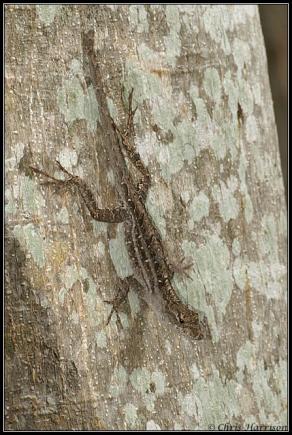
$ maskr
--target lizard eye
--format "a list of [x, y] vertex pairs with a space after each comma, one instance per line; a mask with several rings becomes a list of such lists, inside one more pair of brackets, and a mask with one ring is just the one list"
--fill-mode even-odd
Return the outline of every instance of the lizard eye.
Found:
[[179, 313], [178, 318], [179, 321], [182, 325], [184, 323], [184, 319], [182, 315], [180, 314]]

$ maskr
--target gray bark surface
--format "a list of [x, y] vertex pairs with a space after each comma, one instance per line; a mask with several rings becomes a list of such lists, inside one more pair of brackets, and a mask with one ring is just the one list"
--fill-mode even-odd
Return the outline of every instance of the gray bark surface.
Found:
[[[256, 6], [222, 5], [129, 5], [125, 6], [77, 5], [6, 5], [5, 10], [6, 99], [6, 201], [5, 392], [6, 430], [105, 429], [212, 429], [225, 424], [246, 428], [248, 424], [272, 426], [287, 424], [286, 389], [286, 214], [277, 138], [260, 21]], [[118, 125], [125, 126], [126, 112], [121, 94], [125, 95], [134, 87], [134, 99], [138, 107], [135, 120], [137, 150], [151, 174], [152, 183], [146, 206], [157, 225], [170, 258], [174, 262], [186, 256], [194, 262], [189, 278], [175, 275], [173, 284], [182, 300], [207, 314], [213, 340], [194, 341], [148, 307], [135, 289], [131, 290], [120, 314], [122, 330], [115, 315], [107, 327], [106, 320], [111, 307], [103, 301], [116, 295], [118, 279], [131, 274], [131, 268], [124, 241], [123, 224], [94, 223], [78, 195], [42, 186], [27, 168], [32, 164], [60, 177], [54, 161], [59, 160], [68, 170], [84, 179], [95, 194], [101, 208], [117, 205], [118, 200], [111, 168], [102, 139], [106, 133], [98, 123], [99, 111], [82, 52], [81, 33], [94, 30], [109, 110]]]

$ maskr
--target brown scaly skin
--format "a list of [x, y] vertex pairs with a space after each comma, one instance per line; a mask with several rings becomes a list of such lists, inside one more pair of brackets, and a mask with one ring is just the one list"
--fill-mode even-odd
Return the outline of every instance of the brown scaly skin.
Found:
[[[116, 125], [111, 117], [107, 108], [106, 98], [101, 85], [102, 81], [97, 56], [94, 50], [94, 36], [92, 32], [83, 36], [83, 50], [89, 62], [90, 73], [100, 110], [100, 122], [106, 132], [104, 141], [113, 165], [114, 174], [117, 182], [118, 194], [123, 205], [114, 209], [99, 209], [92, 193], [84, 181], [78, 177], [71, 174], [58, 162], [59, 169], [64, 172], [67, 178], [66, 180], [58, 180], [42, 170], [31, 166], [32, 171], [49, 179], [45, 184], [59, 185], [69, 189], [73, 187], [77, 189], [88, 209], [92, 218], [98, 221], [115, 223], [124, 222], [127, 247], [136, 277], [129, 277], [124, 280], [124, 287], [127, 291], [120, 291], [112, 301], [104, 301], [112, 304], [112, 308], [107, 325], [114, 311], [117, 311], [128, 293], [129, 287], [142, 282], [149, 292], [158, 295], [162, 301], [163, 309], [169, 319], [182, 330], [197, 340], [210, 338], [211, 336], [206, 316], [200, 314], [193, 308], [180, 300], [171, 284], [171, 280], [174, 272], [170, 265], [163, 247], [161, 237], [145, 207], [145, 202], [150, 185], [150, 175], [147, 168], [143, 164], [133, 142], [134, 134], [133, 120], [136, 109], [132, 110], [133, 88], [129, 95], [128, 119], [126, 129], [123, 133]], [[141, 175], [140, 183], [135, 183], [126, 163], [127, 158]]]

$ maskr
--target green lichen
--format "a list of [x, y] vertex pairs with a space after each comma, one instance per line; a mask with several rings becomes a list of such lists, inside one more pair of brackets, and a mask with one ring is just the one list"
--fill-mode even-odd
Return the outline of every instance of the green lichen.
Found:
[[148, 22], [147, 13], [144, 5], [132, 5], [130, 6], [129, 7], [129, 20], [131, 28], [132, 29], [136, 31], [138, 33], [147, 33], [149, 30], [149, 26]]
[[128, 379], [128, 375], [126, 370], [125, 369], [122, 365], [120, 365], [114, 369], [112, 376], [110, 381], [109, 392], [113, 397], [117, 397], [123, 393], [125, 391]]
[[131, 311], [133, 317], [137, 317], [136, 316], [140, 311], [141, 309], [139, 299], [136, 293], [130, 290], [128, 294], [128, 298]]
[[100, 331], [96, 332], [95, 340], [97, 347], [102, 348], [106, 348], [107, 346], [107, 337], [105, 331], [101, 330], [103, 331]]
[[161, 430], [161, 428], [158, 424], [153, 421], [155, 420], [149, 420], [151, 421], [147, 421], [146, 426], [146, 430], [153, 431], [157, 431]]
[[136, 368], [138, 369], [134, 369], [130, 376], [130, 381], [132, 385], [139, 393], [144, 394], [149, 390], [149, 386], [151, 378], [151, 374], [149, 370], [145, 368]]
[[43, 268], [45, 265], [45, 253], [47, 248], [47, 244], [43, 237], [39, 232], [39, 230], [31, 223], [23, 226], [19, 225], [14, 226], [13, 232], [14, 236], [18, 239], [22, 247], [27, 250], [32, 257], [37, 266]]
[[158, 397], [163, 395], [165, 391], [165, 375], [161, 372], [157, 370], [151, 373], [148, 369], [143, 367], [141, 368], [134, 369], [129, 378], [132, 385], [135, 390], [141, 395], [146, 407], [148, 411], [154, 411], [155, 407], [155, 402]]
[[162, 237], [165, 238], [166, 234], [166, 222], [164, 214], [165, 213], [164, 206], [166, 197], [162, 193], [162, 192], [158, 190], [155, 186], [149, 189], [146, 201], [146, 206], [152, 218]]
[[203, 81], [203, 85], [206, 93], [214, 103], [218, 103], [221, 99], [222, 89], [221, 81], [218, 73], [216, 69], [214, 68], [210, 68], [205, 71]]
[[241, 250], [241, 245], [239, 239], [237, 239], [235, 238], [232, 243], [232, 251], [235, 256], [238, 256], [240, 254]]
[[130, 403], [127, 403], [124, 407], [123, 412], [125, 416], [125, 420], [126, 424], [130, 427], [135, 427], [136, 422], [138, 417], [137, 412], [137, 407], [134, 405]]
[[205, 245], [197, 247], [193, 241], [184, 240], [182, 246], [185, 257], [193, 260], [194, 268], [190, 273], [192, 280], [185, 280], [184, 284], [175, 277], [175, 284], [181, 296], [192, 306], [204, 312], [208, 311], [208, 306], [206, 303], [206, 291], [210, 294], [214, 302], [213, 303], [216, 307], [218, 319], [222, 319], [230, 299], [233, 287], [233, 280], [232, 273], [229, 268], [230, 258], [229, 249], [219, 237], [217, 234], [206, 233], [205, 234]]
[[98, 257], [103, 257], [105, 254], [105, 244], [101, 241], [99, 241], [97, 245], [97, 251]]
[[236, 285], [242, 290], [244, 289], [246, 283], [247, 275], [248, 263], [245, 257], [239, 257], [234, 260], [233, 267], [233, 274]]
[[234, 60], [235, 64], [237, 65], [238, 73], [241, 75], [244, 65], [249, 65], [251, 60], [251, 55], [250, 46], [248, 43], [237, 38], [235, 38], [233, 42], [233, 48], [232, 53]]
[[238, 103], [238, 98], [239, 92], [238, 87], [235, 80], [232, 80], [230, 71], [227, 71], [224, 77], [223, 83], [223, 87], [225, 92], [228, 97], [228, 106], [233, 119], [235, 119], [237, 115]]
[[62, 287], [59, 292], [58, 294], [58, 298], [62, 306], [64, 303], [65, 297], [68, 292], [68, 288], [67, 290], [65, 287]]
[[62, 271], [62, 272], [60, 276], [65, 288], [69, 290], [73, 287], [73, 286], [80, 278], [80, 274], [78, 270], [76, 265], [66, 265]]
[[105, 235], [105, 236], [107, 235], [107, 231], [108, 227], [107, 223], [101, 222], [97, 222], [96, 220], [92, 219], [92, 224], [94, 235], [99, 237], [100, 236]]
[[123, 229], [121, 225], [117, 225], [117, 238], [109, 240], [109, 250], [111, 258], [117, 274], [122, 279], [133, 274], [133, 271], [126, 246], [125, 241]]
[[[239, 384], [232, 380], [226, 380], [222, 381], [219, 371], [213, 366], [212, 375], [206, 380], [201, 377], [194, 381], [192, 390], [186, 394], [179, 393], [179, 402], [182, 414], [195, 418], [196, 421], [200, 422], [200, 428], [205, 428], [209, 427], [211, 421], [216, 429], [216, 427], [227, 419], [231, 420], [235, 417], [241, 415], [240, 402], [238, 399], [238, 390], [240, 386]], [[204, 405], [208, 402], [208, 406]]]
[[79, 324], [80, 320], [80, 317], [76, 310], [73, 310], [71, 314], [69, 316], [69, 320], [71, 320], [75, 325]]
[[190, 230], [192, 230], [197, 222], [201, 221], [202, 218], [208, 216], [209, 212], [209, 199], [203, 192], [199, 192], [199, 194], [198, 195], [194, 197], [189, 206], [188, 210], [190, 217], [188, 221], [188, 225]]
[[73, 167], [77, 165], [78, 157], [78, 156], [75, 150], [67, 147], [67, 148], [62, 149], [59, 153], [58, 157], [58, 161], [60, 162], [62, 166], [66, 167], [67, 170], [71, 171]]
[[15, 184], [7, 187], [5, 194], [8, 201], [8, 203], [5, 209], [6, 213], [12, 214], [16, 213], [20, 208], [25, 213], [32, 215], [36, 215], [40, 214], [41, 209], [45, 206], [45, 201], [35, 180], [25, 176], [19, 175], [16, 180]]
[[245, 115], [251, 115], [253, 114], [254, 106], [253, 94], [250, 85], [247, 80], [241, 79], [238, 82], [238, 101], [241, 107], [244, 114]]
[[68, 224], [69, 222], [69, 215], [68, 211], [66, 207], [62, 207], [62, 209], [58, 212], [56, 216], [56, 220], [60, 223], [64, 224]]
[[250, 280], [251, 284], [254, 289], [268, 298], [275, 299], [279, 299], [283, 297], [283, 282], [286, 276], [286, 266], [278, 262], [270, 264], [264, 261], [259, 261], [257, 262], [250, 262], [248, 265], [248, 276]]
[[206, 31], [210, 36], [220, 47], [226, 55], [230, 54], [231, 49], [228, 37], [226, 31], [229, 27], [229, 23], [228, 19], [230, 15], [229, 11], [226, 11], [226, 6], [220, 5], [221, 6], [207, 8], [204, 12], [204, 18], [203, 23]]
[[100, 120], [98, 105], [93, 87], [92, 85], [88, 87], [86, 95], [79, 79], [78, 74], [81, 67], [77, 60], [71, 63], [71, 75], [68, 79], [64, 80], [62, 87], [58, 90], [58, 105], [65, 118], [65, 121], [71, 124], [76, 120], [85, 119], [87, 120], [89, 130], [93, 132], [96, 128], [96, 122]]
[[234, 195], [236, 191], [238, 186], [238, 182], [235, 177], [231, 176], [225, 183], [222, 181], [219, 182], [219, 185], [215, 185], [212, 190], [212, 194], [214, 199], [218, 204], [220, 213], [224, 221], [227, 222], [231, 219], [235, 219], [237, 217], [239, 210], [239, 205], [237, 200]]
[[256, 118], [252, 115], [249, 115], [246, 121], [246, 138], [249, 143], [252, 143], [257, 141], [258, 139], [258, 130]]
[[165, 59], [167, 63], [173, 67], [175, 66], [177, 57], [179, 56], [181, 51], [181, 47], [180, 30], [181, 26], [179, 10], [176, 6], [172, 5], [167, 5], [165, 9], [166, 22], [167, 22], [169, 29], [169, 34], [164, 37], [165, 51]]
[[36, 10], [39, 18], [41, 22], [48, 26], [48, 25], [52, 24], [56, 16], [60, 14], [60, 11], [62, 7], [62, 5], [47, 5], [41, 4], [43, 5], [36, 5]]

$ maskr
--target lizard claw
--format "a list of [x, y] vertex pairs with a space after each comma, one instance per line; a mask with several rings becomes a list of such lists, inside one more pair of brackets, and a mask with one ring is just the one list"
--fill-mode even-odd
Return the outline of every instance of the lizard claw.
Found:
[[184, 275], [191, 280], [193, 280], [193, 279], [189, 273], [187, 271], [192, 268], [194, 264], [193, 263], [191, 260], [187, 260], [187, 262], [185, 262], [186, 258], [183, 256], [181, 260], [180, 259], [179, 264], [171, 264], [171, 267], [174, 273], [176, 273]]
[[104, 300], [102, 301], [106, 303], [112, 305], [112, 309], [111, 309], [110, 313], [106, 322], [106, 325], [108, 325], [110, 321], [113, 314], [116, 313], [118, 322], [121, 327], [122, 327], [121, 318], [120, 320], [119, 311], [120, 305], [123, 303], [128, 293], [128, 288], [126, 292], [122, 292], [120, 288], [119, 287], [117, 295], [111, 300]]

